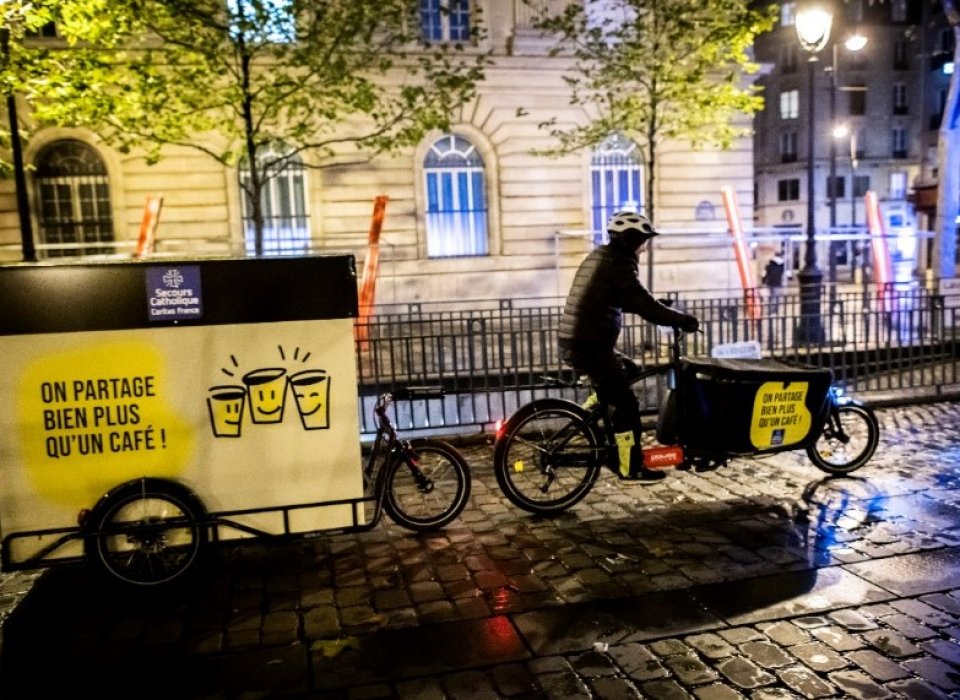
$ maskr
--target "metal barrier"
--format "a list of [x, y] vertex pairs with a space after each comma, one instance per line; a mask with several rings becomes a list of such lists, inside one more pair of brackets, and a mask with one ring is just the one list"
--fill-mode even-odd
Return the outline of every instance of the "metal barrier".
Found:
[[[404, 385], [442, 385], [447, 393], [445, 399], [397, 403], [395, 420], [401, 428], [441, 433], [484, 431], [536, 396], [564, 396], [582, 400], [587, 390], [577, 384], [572, 370], [561, 363], [557, 348], [557, 329], [563, 306], [557, 300], [499, 301], [459, 310], [451, 304], [413, 304], [373, 315], [367, 324], [365, 340], [357, 342], [362, 433], [374, 430], [369, 408], [378, 393]], [[821, 299], [822, 343], [798, 343], [796, 331], [801, 319], [799, 294], [792, 290], [774, 301], [765, 295], [749, 307], [744, 298], [676, 299], [676, 306], [700, 318], [703, 332], [687, 338], [688, 356], [708, 356], [718, 344], [757, 340], [765, 356], [832, 369], [836, 382], [853, 394], [870, 401], [908, 392], [937, 395], [960, 389], [960, 369], [957, 358], [957, 309], [945, 308], [944, 299], [921, 288], [899, 289], [891, 287], [882, 293], [836, 292]], [[668, 332], [627, 313], [619, 349], [643, 366], [668, 362]], [[649, 414], [656, 411], [664, 392], [663, 379], [638, 388], [642, 409]]]

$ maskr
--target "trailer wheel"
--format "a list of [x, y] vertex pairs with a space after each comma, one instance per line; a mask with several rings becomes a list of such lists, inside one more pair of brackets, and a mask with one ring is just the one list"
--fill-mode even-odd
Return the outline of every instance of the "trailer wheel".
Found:
[[104, 496], [91, 512], [86, 524], [85, 545], [87, 556], [104, 571], [124, 583], [138, 587], [158, 589], [184, 579], [187, 572], [202, 558], [207, 543], [207, 532], [204, 524], [206, 511], [202, 503], [188, 488], [174, 481], [155, 478], [142, 478], [121, 485]]

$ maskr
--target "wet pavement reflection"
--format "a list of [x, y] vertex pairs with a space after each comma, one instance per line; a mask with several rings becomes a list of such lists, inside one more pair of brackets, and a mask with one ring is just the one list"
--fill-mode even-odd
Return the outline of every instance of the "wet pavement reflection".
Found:
[[738, 461], [713, 473], [675, 473], [654, 486], [630, 486], [606, 475], [584, 502], [557, 518], [539, 518], [520, 512], [503, 498], [492, 475], [490, 445], [464, 446], [474, 477], [474, 495], [460, 519], [441, 533], [417, 536], [386, 522], [370, 533], [272, 545], [256, 543], [224, 549], [190, 587], [174, 595], [146, 599], [117, 590], [81, 566], [48, 571], [40, 577], [3, 626], [1, 697], [146, 698], [362, 697], [471, 698], [528, 697], [777, 698], [806, 697], [950, 697], [960, 692], [960, 454], [952, 426], [960, 424], [960, 406], [944, 403], [881, 411], [881, 446], [871, 463], [847, 478], [827, 478], [799, 452]]

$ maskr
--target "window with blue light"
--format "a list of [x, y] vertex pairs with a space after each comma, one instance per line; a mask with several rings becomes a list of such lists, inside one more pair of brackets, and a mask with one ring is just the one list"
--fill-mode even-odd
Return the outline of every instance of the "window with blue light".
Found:
[[641, 180], [642, 168], [639, 148], [635, 142], [621, 134], [614, 134], [601, 143], [594, 151], [591, 158], [591, 189], [592, 201], [591, 224], [595, 243], [602, 243], [607, 221], [611, 215], [619, 211], [627, 210], [639, 212], [643, 210], [643, 204]]
[[[305, 168], [299, 156], [292, 156], [278, 162], [278, 169], [268, 168], [260, 177], [269, 176], [268, 180], [261, 190], [261, 208], [264, 221], [262, 247], [263, 253], [267, 255], [303, 254], [310, 248], [310, 230], [306, 191], [307, 187]], [[248, 254], [255, 254], [256, 249], [255, 240], [256, 232], [252, 209], [246, 190], [242, 186], [241, 191], [245, 246]], [[257, 157], [263, 165], [278, 159], [279, 150], [269, 150]], [[245, 162], [240, 169], [241, 186], [248, 185], [251, 174]]]
[[430, 42], [451, 41], [467, 41], [470, 37], [470, 0], [421, 0], [420, 4], [421, 20], [421, 31], [424, 41]]
[[278, 44], [291, 43], [296, 40], [296, 22], [292, 0], [227, 0], [227, 8], [230, 25], [230, 35], [236, 39], [242, 36], [244, 40], [256, 43], [269, 43]]
[[448, 134], [434, 142], [424, 160], [426, 212], [427, 256], [431, 258], [477, 256], [488, 255], [488, 215], [484, 163], [475, 146], [463, 136]]

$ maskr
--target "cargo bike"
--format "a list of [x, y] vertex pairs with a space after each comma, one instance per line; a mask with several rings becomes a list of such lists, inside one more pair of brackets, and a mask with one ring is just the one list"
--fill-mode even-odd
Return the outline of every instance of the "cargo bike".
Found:
[[[664, 373], [670, 378], [658, 412], [656, 434], [658, 445], [643, 448], [646, 468], [706, 471], [725, 466], [732, 458], [756, 456], [791, 450], [804, 450], [814, 465], [830, 475], [845, 475], [868, 463], [879, 442], [879, 423], [871, 408], [847, 396], [834, 384], [831, 370], [805, 367], [770, 359], [691, 359], [682, 356], [684, 332], [673, 328], [669, 363], [637, 371], [633, 384]], [[494, 469], [499, 487], [515, 506], [536, 514], [560, 513], [582, 500], [591, 491], [605, 465], [616, 471], [620, 461], [606, 407], [592, 394], [584, 405], [560, 398], [539, 398], [519, 408], [498, 429], [494, 452]]]
[[468, 500], [472, 480], [466, 463], [452, 444], [432, 439], [401, 440], [389, 418], [392, 402], [432, 399], [438, 393], [427, 386], [380, 394], [373, 407], [377, 432], [365, 461], [361, 450], [353, 321], [357, 311], [355, 267], [352, 256], [315, 256], [298, 258], [173, 260], [0, 267], [0, 393], [8, 402], [0, 417], [0, 524], [3, 570], [38, 568], [89, 560], [112, 579], [145, 590], [158, 590], [188, 578], [213, 544], [255, 538], [301, 538], [371, 529], [385, 512], [399, 524], [416, 532], [445, 526], [458, 516]]

